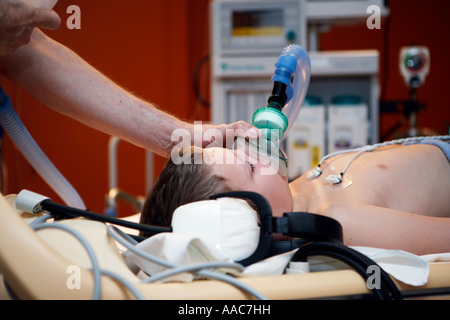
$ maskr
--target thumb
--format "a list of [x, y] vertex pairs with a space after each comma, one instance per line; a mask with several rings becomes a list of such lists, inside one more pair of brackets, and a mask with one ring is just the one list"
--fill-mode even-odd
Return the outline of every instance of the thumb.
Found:
[[59, 16], [55, 11], [51, 10], [36, 9], [35, 14], [35, 26], [41, 28], [45, 29], [54, 30], [58, 29], [61, 23], [61, 20]]

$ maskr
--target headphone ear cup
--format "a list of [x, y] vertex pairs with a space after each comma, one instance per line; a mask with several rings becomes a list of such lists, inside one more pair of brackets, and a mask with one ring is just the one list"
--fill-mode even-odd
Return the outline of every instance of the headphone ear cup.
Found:
[[179, 207], [174, 211], [172, 222], [173, 233], [193, 235], [198, 238], [221, 251], [226, 255], [235, 261], [239, 261], [248, 257], [257, 249], [259, 241], [260, 230], [258, 224], [258, 219], [256, 211], [244, 200], [233, 198], [219, 198], [215, 200], [207, 200], [190, 203]]
[[257, 193], [248, 191], [232, 191], [223, 193], [210, 197], [213, 199], [227, 198], [228, 197], [250, 200], [257, 209], [259, 220], [259, 235], [256, 247], [252, 254], [242, 260], [236, 261], [244, 266], [248, 266], [254, 263], [262, 260], [266, 258], [269, 251], [272, 240], [272, 213], [270, 205], [267, 200], [261, 195]]

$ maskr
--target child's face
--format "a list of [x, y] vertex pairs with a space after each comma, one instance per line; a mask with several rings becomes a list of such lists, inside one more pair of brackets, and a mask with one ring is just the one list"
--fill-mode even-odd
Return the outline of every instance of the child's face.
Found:
[[257, 192], [265, 197], [269, 202], [272, 208], [273, 216], [280, 216], [285, 212], [291, 212], [293, 208], [292, 196], [288, 185], [287, 178], [277, 174], [275, 169], [273, 169], [268, 165], [242, 155], [239, 150], [233, 150], [221, 148], [208, 148], [204, 150], [204, 158], [209, 159], [213, 173], [224, 177], [232, 190], [241, 190]]

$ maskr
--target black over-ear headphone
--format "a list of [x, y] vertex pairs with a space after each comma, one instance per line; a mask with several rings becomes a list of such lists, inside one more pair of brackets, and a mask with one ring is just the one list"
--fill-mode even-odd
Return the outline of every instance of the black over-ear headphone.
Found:
[[[259, 241], [256, 250], [248, 257], [238, 262], [245, 266], [255, 263], [271, 256], [290, 251], [294, 249], [299, 248], [304, 244], [311, 241], [323, 241], [341, 244], [343, 237], [342, 228], [338, 221], [331, 218], [315, 214], [300, 212], [285, 213], [282, 217], [273, 217], [270, 205], [264, 196], [254, 192], [246, 191], [231, 191], [233, 192], [222, 193], [211, 197], [211, 199], [225, 198], [225, 197], [249, 200], [254, 204], [259, 215]], [[32, 213], [37, 213], [42, 211], [46, 211], [54, 215], [56, 219], [63, 218], [83, 217], [94, 220], [122, 226], [146, 232], [153, 235], [163, 232], [173, 232], [172, 227], [160, 227], [135, 223], [112, 217], [78, 209], [52, 202], [50, 199], [26, 190], [22, 190], [19, 194], [17, 202], [26, 204], [21, 206], [24, 211]], [[282, 234], [295, 239], [282, 241], [273, 239], [273, 234]], [[143, 237], [133, 236], [138, 242], [146, 239]], [[36, 194], [38, 200], [33, 200]]]
[[[223, 193], [210, 197], [214, 199], [225, 197], [239, 198], [252, 201], [256, 207], [259, 214], [260, 234], [258, 246], [254, 253], [246, 259], [237, 262], [247, 266], [271, 256], [290, 251], [300, 247], [304, 244], [311, 241], [324, 241], [342, 244], [343, 238], [343, 234], [342, 227], [339, 222], [331, 218], [324, 216], [302, 212], [296, 212], [284, 213], [283, 217], [273, 217], [271, 208], [266, 198], [258, 193], [246, 191], [234, 191]], [[281, 234], [295, 238], [291, 240], [273, 240], [273, 234]]]

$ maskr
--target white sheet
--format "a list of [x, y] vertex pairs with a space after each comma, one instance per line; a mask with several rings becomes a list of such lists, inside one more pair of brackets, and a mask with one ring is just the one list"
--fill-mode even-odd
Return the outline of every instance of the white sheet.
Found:
[[[139, 249], [179, 266], [215, 261], [220, 262], [232, 262], [231, 258], [218, 249], [193, 236], [169, 233], [162, 233], [149, 238], [137, 245]], [[388, 273], [398, 280], [410, 285], [419, 286], [427, 284], [429, 273], [429, 264], [425, 258], [400, 250], [388, 250], [364, 247], [352, 247], [373, 260]], [[229, 269], [221, 271], [241, 276], [279, 275], [284, 272], [296, 250], [269, 258], [249, 266], [241, 273]], [[123, 255], [128, 264], [135, 265], [148, 274], [155, 275], [167, 269], [163, 267], [144, 259], [129, 251], [125, 251]], [[334, 259], [318, 257], [308, 262], [310, 271], [333, 270], [347, 268], [344, 264]], [[186, 281], [192, 281], [195, 277], [187, 273], [169, 280]], [[307, 272], [309, 268], [302, 268], [300, 272]], [[289, 267], [287, 273], [295, 272]], [[450, 254], [440, 256], [450, 258]]]

